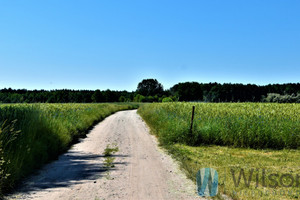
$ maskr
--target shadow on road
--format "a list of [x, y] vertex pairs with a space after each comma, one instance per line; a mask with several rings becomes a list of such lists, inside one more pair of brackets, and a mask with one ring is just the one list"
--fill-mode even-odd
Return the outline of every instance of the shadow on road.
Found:
[[[19, 192], [29, 192], [37, 190], [44, 189], [62, 187], [67, 187], [74, 184], [77, 184], [95, 180], [106, 175], [106, 170], [117, 170], [118, 166], [123, 165], [128, 163], [124, 162], [113, 162], [115, 167], [108, 169], [104, 166], [103, 162], [105, 157], [102, 155], [89, 154], [77, 152], [76, 153], [71, 151], [59, 157], [57, 161], [52, 162], [42, 169], [40, 171], [37, 175], [33, 176], [28, 179], [23, 181], [23, 184], [20, 185], [17, 190]], [[120, 155], [116, 154], [111, 157], [127, 157], [127, 155]]]

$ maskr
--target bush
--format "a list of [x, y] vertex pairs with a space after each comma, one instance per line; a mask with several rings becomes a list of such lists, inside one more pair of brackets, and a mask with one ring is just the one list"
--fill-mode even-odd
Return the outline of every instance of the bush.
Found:
[[163, 104], [165, 102], [173, 102], [172, 98], [170, 97], [166, 97], [162, 99]]
[[264, 102], [279, 103], [300, 103], [300, 94], [294, 95], [296, 94], [289, 95], [285, 94], [287, 95], [282, 95], [275, 93], [268, 93], [267, 98], [266, 96], [263, 100]]

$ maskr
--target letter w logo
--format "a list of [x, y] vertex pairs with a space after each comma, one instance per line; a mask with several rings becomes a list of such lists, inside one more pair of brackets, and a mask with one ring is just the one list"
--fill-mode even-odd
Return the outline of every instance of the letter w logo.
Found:
[[218, 175], [217, 171], [211, 168], [203, 168], [198, 171], [196, 176], [197, 190], [198, 195], [203, 196], [215, 196], [218, 192]]

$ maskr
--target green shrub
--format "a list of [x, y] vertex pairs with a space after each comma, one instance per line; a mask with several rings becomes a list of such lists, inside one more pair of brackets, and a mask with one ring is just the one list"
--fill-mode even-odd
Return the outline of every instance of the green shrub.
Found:
[[162, 99], [162, 101], [163, 103], [168, 102], [173, 102], [172, 98], [170, 97], [166, 97]]
[[265, 102], [269, 102], [273, 103], [271, 102], [280, 103], [300, 103], [300, 94], [295, 95], [295, 94], [288, 95], [286, 94], [287, 95], [282, 95], [275, 93], [268, 93], [267, 97], [263, 98], [264, 103]]

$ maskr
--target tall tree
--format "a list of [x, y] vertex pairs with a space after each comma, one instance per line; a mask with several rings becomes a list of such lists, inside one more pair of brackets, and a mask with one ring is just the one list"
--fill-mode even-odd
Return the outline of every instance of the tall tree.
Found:
[[164, 92], [162, 84], [160, 83], [155, 79], [144, 79], [138, 84], [136, 92], [144, 96], [149, 96], [160, 95]]

